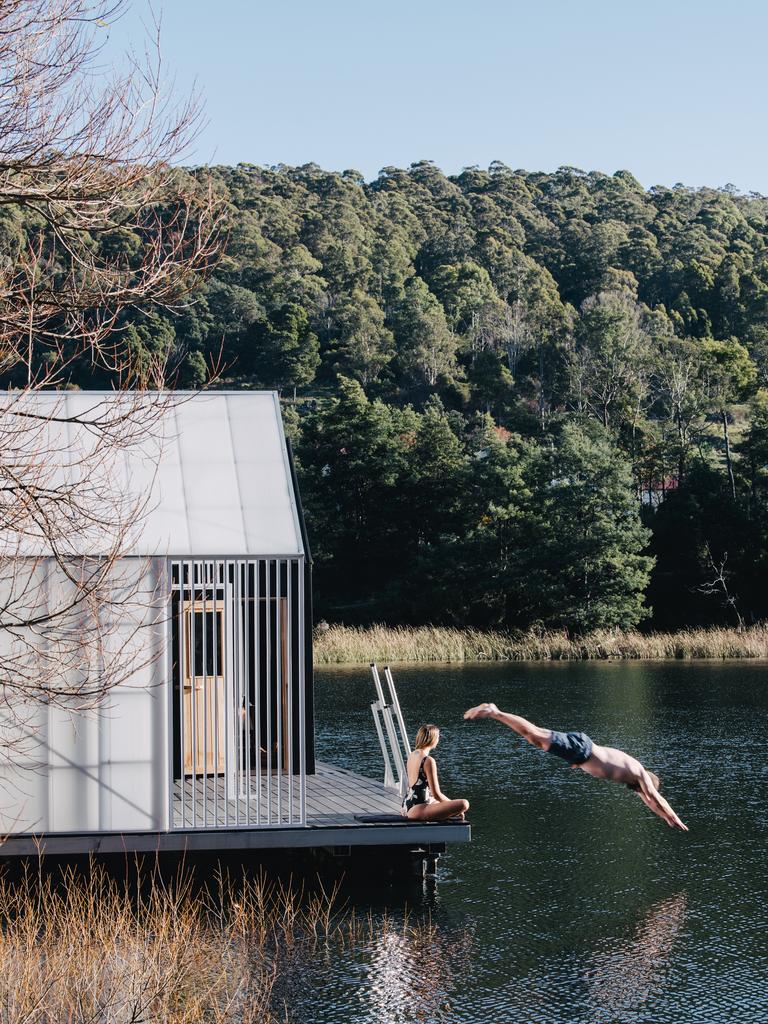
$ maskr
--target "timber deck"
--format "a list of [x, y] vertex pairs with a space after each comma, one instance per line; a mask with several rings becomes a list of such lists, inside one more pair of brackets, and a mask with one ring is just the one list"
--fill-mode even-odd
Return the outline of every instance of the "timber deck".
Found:
[[[299, 815], [299, 784], [295, 776], [292, 783], [291, 816], [288, 812], [288, 776], [280, 775], [280, 805], [277, 801], [277, 776], [273, 772], [270, 780], [271, 806], [266, 801], [266, 779], [260, 778], [260, 801], [256, 799], [256, 775], [251, 776], [251, 799], [227, 800], [222, 776], [208, 776], [205, 790], [200, 776], [193, 787], [191, 778], [185, 780], [183, 812], [181, 784], [176, 781], [173, 796], [173, 831], [79, 833], [8, 836], [0, 846], [0, 858], [9, 856], [68, 855], [85, 853], [102, 854], [141, 852], [196, 852], [212, 854], [232, 851], [327, 848], [344, 849], [361, 846], [431, 848], [470, 841], [471, 833], [469, 823], [431, 823], [409, 822], [399, 816], [399, 795], [376, 780], [324, 762], [317, 762], [315, 774], [306, 776], [306, 826], [295, 825]], [[270, 823], [257, 823], [256, 805], [271, 809]], [[359, 816], [396, 816], [395, 820], [380, 822], [360, 822]]]
[[[221, 828], [256, 827], [285, 827], [295, 824], [300, 818], [300, 795], [298, 778], [281, 773], [263, 771], [257, 775], [254, 771], [241, 789], [238, 799], [227, 799], [224, 775], [186, 777], [183, 786], [178, 779], [174, 785], [173, 808], [173, 825], [175, 829], [213, 827]], [[306, 776], [306, 820], [309, 827], [357, 825], [356, 815], [400, 815], [400, 805], [397, 793], [372, 779], [324, 762], [317, 762], [315, 774]]]

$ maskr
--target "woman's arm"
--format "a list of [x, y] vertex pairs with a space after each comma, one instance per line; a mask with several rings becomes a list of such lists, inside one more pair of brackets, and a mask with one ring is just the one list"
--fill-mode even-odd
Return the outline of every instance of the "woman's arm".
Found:
[[432, 756], [427, 756], [425, 763], [425, 772], [431, 793], [436, 800], [440, 802], [447, 802], [449, 799], [440, 789], [437, 772], [436, 762]]

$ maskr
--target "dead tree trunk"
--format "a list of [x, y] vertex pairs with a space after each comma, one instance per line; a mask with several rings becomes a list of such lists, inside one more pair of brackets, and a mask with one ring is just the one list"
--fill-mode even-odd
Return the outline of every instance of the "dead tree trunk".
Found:
[[732, 496], [735, 502], [737, 497], [734, 473], [729, 439], [727, 411], [723, 408], [721, 414], [725, 447], [727, 470], [732, 492]]

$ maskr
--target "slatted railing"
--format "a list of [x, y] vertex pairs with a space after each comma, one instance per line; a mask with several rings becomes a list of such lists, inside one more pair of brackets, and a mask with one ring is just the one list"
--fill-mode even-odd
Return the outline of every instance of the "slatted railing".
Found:
[[265, 557], [261, 558], [172, 560], [169, 565], [171, 585], [171, 668], [170, 819], [173, 828], [261, 828], [306, 824], [306, 751], [304, 655], [304, 566], [302, 557]]

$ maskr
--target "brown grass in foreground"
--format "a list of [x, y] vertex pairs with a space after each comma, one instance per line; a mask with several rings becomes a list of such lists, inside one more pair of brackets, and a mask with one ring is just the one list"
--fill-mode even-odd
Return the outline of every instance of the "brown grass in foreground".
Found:
[[237, 884], [219, 879], [214, 892], [201, 892], [187, 879], [170, 888], [158, 880], [128, 889], [94, 865], [86, 876], [68, 873], [58, 880], [29, 874], [18, 881], [0, 880], [0, 1020], [5, 1024], [63, 1024], [70, 1021], [118, 1024], [257, 1024], [275, 1024], [288, 1020], [285, 1011], [274, 1008], [273, 990], [284, 959], [303, 951], [310, 957], [320, 943], [347, 947], [392, 928], [428, 943], [431, 925], [362, 918], [338, 908], [337, 889], [313, 895], [263, 879], [238, 879]]
[[314, 659], [317, 665], [337, 663], [463, 661], [627, 659], [768, 658], [768, 624], [760, 624], [743, 629], [715, 627], [683, 630], [673, 633], [641, 633], [635, 630], [604, 630], [574, 638], [557, 631], [500, 632], [444, 627], [390, 627], [382, 625], [367, 627], [350, 627], [335, 625], [315, 636]]

